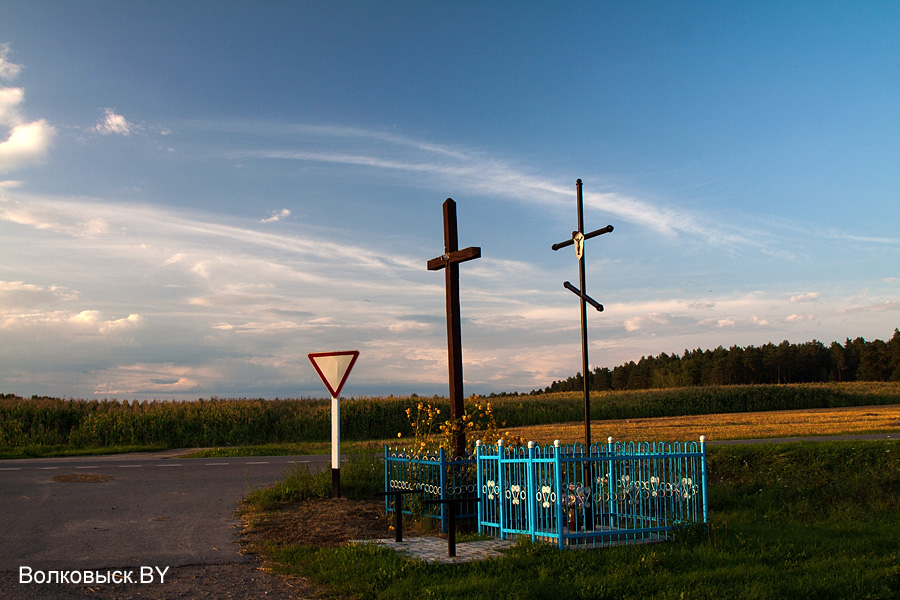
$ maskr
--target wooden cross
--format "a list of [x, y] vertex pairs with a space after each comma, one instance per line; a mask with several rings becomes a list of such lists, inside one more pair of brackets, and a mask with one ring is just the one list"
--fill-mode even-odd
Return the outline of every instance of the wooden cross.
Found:
[[[458, 245], [456, 202], [449, 198], [443, 203], [444, 254], [427, 262], [427, 269], [431, 271], [445, 269], [446, 304], [449, 366], [449, 387], [451, 418], [454, 422], [461, 417], [464, 411], [462, 351], [461, 336], [459, 291], [459, 263], [481, 257], [481, 247], [470, 247], [459, 250]], [[461, 429], [454, 434], [453, 445], [454, 457], [465, 457], [465, 431]]]

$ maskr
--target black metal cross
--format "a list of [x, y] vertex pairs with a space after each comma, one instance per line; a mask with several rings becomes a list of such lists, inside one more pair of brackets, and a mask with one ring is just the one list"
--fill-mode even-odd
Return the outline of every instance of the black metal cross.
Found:
[[583, 368], [585, 425], [585, 451], [590, 453], [591, 439], [590, 416], [590, 377], [588, 353], [587, 319], [586, 304], [590, 304], [598, 311], [603, 311], [602, 305], [586, 294], [585, 285], [584, 241], [591, 238], [613, 231], [612, 225], [585, 234], [583, 224], [583, 208], [582, 179], [576, 180], [577, 198], [578, 230], [572, 232], [572, 238], [550, 246], [554, 251], [574, 244], [579, 263], [580, 289], [575, 287], [569, 281], [564, 282], [564, 287], [580, 297]]
[[[481, 257], [481, 247], [469, 247], [462, 250], [458, 249], [456, 202], [449, 198], [443, 204], [444, 254], [427, 262], [427, 270], [445, 269], [446, 303], [449, 365], [449, 387], [451, 418], [454, 422], [461, 417], [464, 411], [462, 350], [461, 337], [459, 291], [459, 263]], [[454, 434], [453, 447], [454, 457], [465, 457], [465, 431], [461, 429]]]

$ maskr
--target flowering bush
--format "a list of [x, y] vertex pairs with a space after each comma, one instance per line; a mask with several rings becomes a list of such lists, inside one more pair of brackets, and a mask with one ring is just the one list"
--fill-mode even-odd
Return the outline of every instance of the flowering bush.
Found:
[[[482, 402], [477, 395], [473, 395], [465, 400], [463, 414], [457, 418], [440, 420], [441, 410], [426, 402], [419, 402], [415, 409], [407, 408], [406, 415], [413, 432], [413, 442], [411, 450], [415, 455], [444, 448], [448, 452], [452, 452], [454, 438], [461, 431], [465, 437], [466, 448], [470, 453], [474, 453], [475, 441], [480, 440], [485, 444], [495, 444], [502, 438], [506, 446], [520, 446], [525, 444], [525, 440], [508, 432], [501, 434], [501, 430], [506, 423], [498, 423], [490, 402]], [[397, 437], [403, 437], [400, 432]]]

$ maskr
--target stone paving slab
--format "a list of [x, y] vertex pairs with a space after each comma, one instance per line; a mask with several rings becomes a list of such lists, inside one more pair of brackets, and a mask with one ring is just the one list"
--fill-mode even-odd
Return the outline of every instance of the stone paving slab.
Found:
[[448, 544], [446, 539], [435, 537], [408, 537], [402, 542], [396, 542], [393, 538], [360, 540], [350, 540], [355, 544], [373, 544], [394, 550], [409, 557], [422, 560], [428, 563], [451, 564], [462, 563], [505, 556], [501, 550], [510, 548], [516, 544], [515, 540], [484, 540], [464, 542], [456, 542], [456, 557], [448, 557]]

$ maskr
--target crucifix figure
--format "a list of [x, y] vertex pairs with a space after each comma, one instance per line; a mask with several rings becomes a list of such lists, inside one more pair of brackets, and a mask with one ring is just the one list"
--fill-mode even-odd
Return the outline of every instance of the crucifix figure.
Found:
[[[431, 271], [445, 269], [446, 302], [449, 367], [449, 387], [451, 419], [454, 422], [461, 417], [464, 411], [462, 351], [461, 336], [459, 291], [459, 263], [481, 257], [481, 247], [470, 247], [459, 250], [457, 229], [456, 202], [449, 198], [443, 203], [444, 254], [427, 262], [427, 269]], [[453, 447], [454, 457], [464, 457], [466, 452], [465, 443], [465, 431], [461, 429], [454, 434]]]
[[587, 320], [586, 304], [590, 304], [598, 311], [603, 311], [603, 306], [585, 293], [585, 285], [584, 242], [588, 239], [613, 231], [612, 225], [585, 234], [583, 224], [583, 210], [582, 179], [577, 179], [576, 184], [577, 196], [578, 230], [572, 232], [572, 238], [550, 246], [554, 251], [574, 244], [579, 264], [580, 290], [567, 281], [563, 283], [564, 287], [580, 297], [583, 368], [584, 409], [585, 415], [585, 451], [589, 453], [591, 444], [590, 413], [590, 377], [588, 353]]

